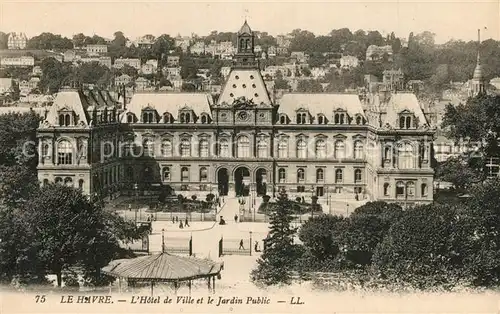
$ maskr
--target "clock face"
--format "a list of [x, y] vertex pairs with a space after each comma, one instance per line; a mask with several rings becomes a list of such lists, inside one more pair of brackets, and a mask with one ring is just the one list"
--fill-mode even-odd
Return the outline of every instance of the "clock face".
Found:
[[260, 113], [259, 117], [262, 118], [266, 117], [265, 116], [265, 113]]
[[241, 111], [243, 112], [239, 112], [238, 115], [239, 120], [245, 121], [248, 120], [249, 117], [247, 112]]

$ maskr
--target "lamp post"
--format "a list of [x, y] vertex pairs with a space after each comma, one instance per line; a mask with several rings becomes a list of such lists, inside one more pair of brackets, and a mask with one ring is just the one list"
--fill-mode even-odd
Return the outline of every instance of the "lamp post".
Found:
[[314, 185], [312, 185], [311, 188], [311, 218], [313, 218], [314, 214], [314, 205], [316, 204], [313, 204], [314, 192]]
[[250, 241], [249, 247], [250, 251], [250, 255], [252, 255], [252, 231], [249, 231]]
[[136, 182], [133, 187], [134, 189], [136, 206], [135, 207], [135, 222], [137, 225], [137, 220], [138, 204], [138, 191], [137, 193], [138, 188], [138, 184]]
[[165, 229], [162, 229], [162, 253], [166, 252], [165, 251], [165, 244], [164, 233]]

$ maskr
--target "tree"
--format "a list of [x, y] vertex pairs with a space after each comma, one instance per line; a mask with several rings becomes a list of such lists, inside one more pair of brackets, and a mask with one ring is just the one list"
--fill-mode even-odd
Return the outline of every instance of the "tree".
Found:
[[127, 39], [121, 31], [118, 31], [114, 33], [114, 38], [112, 41], [112, 45], [118, 47], [125, 47], [126, 45]]
[[72, 37], [73, 41], [74, 47], [78, 47], [79, 48], [84, 46], [85, 44], [85, 40], [87, 36], [86, 37], [83, 33], [79, 33], [75, 35], [74, 34], [73, 39]]
[[292, 280], [291, 273], [299, 256], [298, 246], [293, 244], [293, 239], [296, 229], [290, 226], [293, 219], [292, 214], [292, 204], [287, 198], [286, 194], [282, 192], [279, 196], [276, 205], [275, 210], [271, 211], [270, 218], [270, 231], [266, 240], [263, 253], [257, 262], [259, 266], [251, 272], [251, 277], [252, 281], [266, 285], [290, 284]]
[[296, 91], [300, 92], [319, 93], [323, 91], [323, 89], [319, 81], [315, 80], [300, 80]]
[[139, 233], [134, 223], [125, 221], [118, 216], [103, 209], [102, 203], [91, 201], [77, 189], [55, 184], [51, 184], [36, 191], [22, 207], [4, 215], [0, 223], [14, 222], [13, 226], [0, 231], [2, 239], [6, 238], [10, 241], [0, 243], [0, 248], [9, 247], [11, 239], [21, 239], [17, 250], [8, 252], [0, 257], [2, 266], [13, 263], [8, 261], [16, 260], [16, 266], [12, 270], [2, 269], [3, 274], [11, 272], [11, 276], [19, 275], [26, 276], [42, 277], [46, 274], [55, 274], [57, 278], [57, 285], [61, 286], [63, 272], [77, 266], [83, 269], [83, 274], [89, 284], [105, 283], [99, 272], [100, 268], [108, 264], [120, 251], [119, 240], [125, 241], [139, 238], [144, 235]]
[[468, 158], [458, 157], [452, 157], [447, 160], [441, 163], [437, 166], [436, 173], [436, 178], [443, 181], [452, 183], [455, 188], [459, 191], [464, 191], [473, 184], [483, 179], [481, 174], [469, 164]]
[[47, 92], [51, 94], [59, 91], [60, 87], [62, 87], [65, 81], [65, 79], [70, 73], [70, 69], [57, 60], [53, 58], [45, 58], [41, 64], [41, 68], [43, 73], [39, 83], [39, 87], [43, 92]]
[[290, 89], [290, 86], [287, 81], [284, 80], [281, 71], [278, 70], [276, 73], [276, 77], [274, 86], [276, 90], [277, 89], [286, 89], [286, 90]]
[[8, 34], [4, 33], [5, 32], [0, 32], [0, 49], [7, 49], [8, 47]]
[[73, 42], [69, 39], [60, 35], [56, 35], [51, 33], [46, 33], [46, 32], [36, 36], [30, 38], [27, 43], [27, 49], [54, 50], [52, 49], [62, 50], [73, 49]]

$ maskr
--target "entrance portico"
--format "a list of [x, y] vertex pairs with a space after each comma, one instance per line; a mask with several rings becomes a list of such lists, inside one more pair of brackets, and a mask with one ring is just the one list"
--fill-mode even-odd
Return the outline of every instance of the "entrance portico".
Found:
[[239, 196], [248, 196], [252, 193], [257, 196], [261, 196], [267, 194], [272, 194], [272, 184], [271, 175], [272, 173], [269, 167], [258, 165], [254, 166], [250, 165], [228, 165], [221, 166], [215, 170], [216, 185], [218, 186], [218, 191], [219, 195], [232, 197]]

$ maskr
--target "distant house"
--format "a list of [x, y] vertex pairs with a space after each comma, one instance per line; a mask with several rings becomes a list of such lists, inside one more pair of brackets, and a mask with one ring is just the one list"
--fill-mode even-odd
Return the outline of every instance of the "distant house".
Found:
[[376, 61], [381, 60], [383, 59], [385, 55], [387, 55], [388, 61], [392, 61], [393, 55], [392, 45], [391, 47], [390, 45], [382, 46], [371, 45], [367, 48], [366, 55], [366, 60], [372, 61]]
[[270, 46], [268, 49], [267, 53], [268, 57], [275, 57], [277, 54], [277, 48], [274, 46]]
[[158, 66], [158, 60], [154, 59], [150, 59], [148, 60], [147, 60], [145, 64], [152, 65], [154, 68], [155, 70]]
[[28, 40], [25, 34], [23, 33], [17, 33], [13, 32], [13, 33], [8, 34], [7, 45], [8, 49], [25, 49], [27, 44], [27, 40]]
[[146, 35], [141, 37], [140, 37], [136, 40], [135, 45], [140, 48], [149, 49], [151, 49], [153, 45], [155, 42], [155, 37], [152, 35]]
[[124, 74], [115, 78], [115, 84], [116, 86], [123, 85], [128, 85], [132, 80], [132, 78], [128, 75]]
[[180, 60], [180, 56], [168, 56], [167, 59], [167, 65], [170, 67], [175, 67], [179, 65]]
[[155, 68], [152, 64], [148, 64], [146, 63], [141, 67], [141, 71], [140, 72], [145, 75], [150, 75], [154, 73], [155, 72]]
[[221, 67], [221, 74], [223, 78], [227, 78], [227, 77], [229, 74], [231, 70], [231, 67]]
[[0, 78], [0, 95], [3, 94], [7, 93], [7, 92], [11, 91], [12, 87], [12, 82], [13, 82], [12, 78]]
[[166, 67], [163, 72], [168, 78], [172, 78], [180, 76], [180, 74], [181, 68], [177, 66], [178, 67]]
[[41, 76], [43, 74], [42, 70], [40, 66], [34, 66], [33, 68], [32, 75], [37, 76]]
[[108, 48], [107, 45], [98, 44], [95, 44], [91, 45], [87, 45], [85, 48], [88, 55], [96, 55], [105, 54], [108, 52]]
[[0, 60], [0, 65], [6, 67], [30, 67], [34, 66], [34, 61], [35, 63], [34, 57], [30, 56], [15, 56], [13, 57], [1, 57]]
[[139, 78], [135, 80], [136, 90], [143, 90], [147, 89], [151, 85], [150, 81], [143, 77], [139, 77]]
[[299, 63], [303, 63], [307, 62], [308, 56], [305, 52], [301, 51], [292, 51], [290, 56], [291, 58], [296, 60], [298, 64]]
[[500, 90], [500, 77], [495, 77], [490, 80], [490, 84], [494, 86], [496, 89]]
[[205, 48], [205, 44], [203, 41], [199, 41], [189, 48], [189, 49], [192, 54], [201, 54], [205, 53], [206, 47]]
[[358, 57], [346, 55], [348, 56], [343, 56], [340, 58], [340, 62], [341, 68], [353, 68], [358, 67], [359, 63]]
[[73, 62], [75, 60], [76, 56], [76, 51], [74, 50], [68, 50], [64, 52], [63, 57], [63, 61], [66, 62]]
[[113, 67], [119, 69], [126, 65], [136, 68], [138, 71], [141, 67], [141, 61], [140, 59], [132, 58], [119, 58], [121, 59], [116, 59], [113, 65]]
[[87, 57], [82, 57], [77, 60], [80, 62], [85, 63], [96, 62], [108, 68], [111, 68], [111, 57], [105, 56], [85, 56]]

